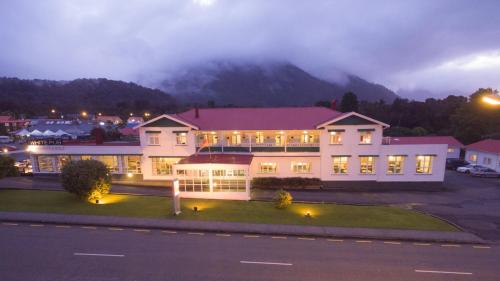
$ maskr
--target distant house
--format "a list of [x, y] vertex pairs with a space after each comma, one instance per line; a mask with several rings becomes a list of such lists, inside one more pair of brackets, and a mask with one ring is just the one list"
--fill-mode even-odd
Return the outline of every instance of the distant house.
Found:
[[8, 133], [22, 129], [27, 127], [31, 124], [29, 119], [15, 119], [14, 117], [10, 116], [0, 116], [0, 125], [3, 125]]
[[498, 172], [500, 172], [500, 140], [486, 139], [466, 146], [466, 150], [465, 159], [470, 162], [496, 170]]
[[390, 144], [448, 144], [447, 153], [447, 159], [454, 159], [460, 158], [460, 150], [465, 147], [462, 143], [452, 136], [421, 136], [417, 137], [393, 137], [387, 138]]
[[102, 121], [105, 125], [107, 123], [111, 123], [115, 125], [121, 124], [122, 120], [119, 116], [113, 116], [115, 115], [110, 116], [106, 115], [96, 116], [96, 120], [100, 125]]
[[139, 124], [144, 122], [144, 121], [143, 117], [132, 116], [128, 118], [127, 123], [130, 124]]

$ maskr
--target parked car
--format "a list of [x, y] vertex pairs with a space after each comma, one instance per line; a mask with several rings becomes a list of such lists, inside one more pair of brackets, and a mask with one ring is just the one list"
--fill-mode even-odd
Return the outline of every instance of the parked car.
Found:
[[499, 173], [492, 169], [488, 168], [483, 168], [485, 169], [473, 169], [470, 173], [471, 176], [480, 177], [489, 177], [496, 178], [500, 177], [500, 173]]
[[8, 152], [17, 150], [17, 147], [10, 145], [0, 145], [0, 153], [8, 153]]
[[462, 159], [455, 158], [453, 159], [446, 159], [446, 169], [452, 170], [456, 170], [459, 167], [465, 166], [470, 164], [470, 163]]
[[13, 142], [12, 138], [8, 136], [0, 136], [0, 143], [4, 144], [11, 143]]
[[472, 170], [477, 169], [487, 168], [480, 165], [474, 164], [470, 164], [465, 166], [459, 167], [455, 170], [458, 172], [469, 174]]

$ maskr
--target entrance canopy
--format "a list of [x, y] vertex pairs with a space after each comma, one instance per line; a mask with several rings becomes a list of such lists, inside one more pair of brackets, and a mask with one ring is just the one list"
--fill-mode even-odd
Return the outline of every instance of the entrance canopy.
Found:
[[253, 154], [235, 154], [215, 153], [210, 154], [194, 154], [179, 161], [178, 164], [231, 164], [246, 165], [250, 165], [253, 158]]

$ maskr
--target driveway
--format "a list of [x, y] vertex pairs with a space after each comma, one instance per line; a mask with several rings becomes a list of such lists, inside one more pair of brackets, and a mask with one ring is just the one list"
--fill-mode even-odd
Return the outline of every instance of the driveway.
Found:
[[[346, 204], [379, 204], [396, 205], [429, 213], [445, 219], [459, 226], [464, 229], [477, 235], [484, 239], [500, 242], [500, 179], [489, 179], [475, 178], [452, 171], [446, 171], [445, 188], [438, 191], [400, 191], [291, 191], [295, 201], [332, 202]], [[0, 188], [17, 188], [61, 190], [61, 186], [57, 181], [48, 179], [28, 177], [20, 177], [16, 178], [7, 178], [0, 180]], [[112, 192], [151, 195], [169, 196], [170, 192], [169, 188], [155, 187], [138, 187], [122, 185], [113, 185]], [[272, 199], [274, 191], [257, 191], [252, 195], [256, 199]]]

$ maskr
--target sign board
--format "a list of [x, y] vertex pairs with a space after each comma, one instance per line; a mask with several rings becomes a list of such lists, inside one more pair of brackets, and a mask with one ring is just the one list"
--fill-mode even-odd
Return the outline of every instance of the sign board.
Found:
[[180, 196], [179, 185], [179, 181], [178, 179], [174, 179], [173, 182], [172, 191], [173, 207], [173, 211], [174, 215], [178, 215], [181, 213]]
[[43, 139], [31, 139], [28, 141], [28, 145], [63, 145], [63, 140], [60, 138], [45, 138]]

